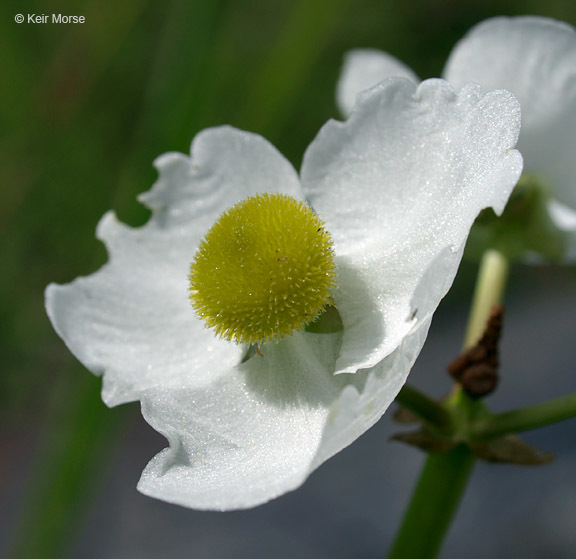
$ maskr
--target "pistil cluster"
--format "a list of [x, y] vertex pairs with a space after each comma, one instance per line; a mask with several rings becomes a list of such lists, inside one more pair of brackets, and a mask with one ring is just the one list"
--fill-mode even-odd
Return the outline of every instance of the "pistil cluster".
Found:
[[316, 214], [302, 202], [284, 194], [259, 194], [237, 204], [221, 215], [200, 244], [190, 270], [190, 299], [199, 317], [221, 337], [240, 343], [257, 344], [280, 339], [305, 326], [317, 318], [331, 301], [331, 289], [335, 287], [335, 269], [331, 237]]

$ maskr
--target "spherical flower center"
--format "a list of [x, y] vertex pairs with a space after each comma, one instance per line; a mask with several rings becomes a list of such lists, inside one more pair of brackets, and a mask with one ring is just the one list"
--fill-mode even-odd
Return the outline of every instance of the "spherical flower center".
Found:
[[279, 339], [305, 326], [319, 316], [331, 299], [331, 290], [335, 285], [335, 269], [331, 237], [316, 214], [302, 202], [284, 194], [260, 194], [242, 201], [223, 213], [208, 232], [198, 249], [190, 270], [190, 300], [199, 317], [221, 337], [240, 343], [258, 344]]

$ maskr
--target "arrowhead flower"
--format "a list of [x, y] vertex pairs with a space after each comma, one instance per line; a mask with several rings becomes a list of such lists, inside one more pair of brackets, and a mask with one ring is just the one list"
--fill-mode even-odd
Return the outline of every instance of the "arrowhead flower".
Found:
[[[524, 156], [526, 174], [521, 185], [525, 191], [527, 184], [543, 188], [548, 216], [539, 215], [537, 227], [526, 233], [531, 236], [527, 249], [534, 249], [555, 260], [576, 261], [576, 160], [574, 153], [576, 142], [576, 34], [574, 28], [567, 24], [546, 18], [525, 16], [512, 18], [499, 17], [487, 20], [474, 27], [454, 48], [444, 70], [443, 77], [457, 89], [468, 82], [477, 82], [486, 90], [504, 88], [512, 92], [520, 102], [522, 109], [522, 127], [518, 147]], [[410, 69], [388, 54], [373, 50], [355, 50], [347, 55], [337, 89], [337, 101], [343, 114], [348, 114], [355, 103], [357, 93], [390, 76], [404, 76], [418, 84], [418, 78]], [[542, 241], [547, 220], [555, 225], [555, 231]], [[526, 219], [522, 227], [529, 230]]]
[[[272, 145], [257, 135], [226, 127], [204, 130], [194, 139], [190, 156], [170, 152], [155, 161], [160, 179], [141, 199], [154, 212], [148, 224], [139, 228], [126, 227], [109, 212], [100, 222], [97, 233], [108, 249], [109, 261], [100, 271], [66, 285], [50, 285], [46, 292], [47, 312], [56, 330], [79, 360], [95, 374], [103, 374], [103, 399], [109, 406], [140, 399], [145, 419], [168, 440], [169, 446], [149, 462], [137, 487], [147, 495], [193, 508], [219, 510], [252, 507], [298, 487], [316, 467], [359, 437], [380, 418], [400, 390], [424, 342], [432, 315], [454, 278], [471, 224], [482, 209], [490, 206], [500, 213], [521, 172], [522, 159], [514, 147], [521, 122], [516, 98], [504, 90], [484, 94], [478, 85], [466, 85], [458, 94], [443, 80], [430, 80], [417, 87], [406, 79], [391, 79], [364, 93], [347, 122], [328, 121], [306, 152], [300, 176]], [[320, 333], [303, 328], [327, 303], [337, 308], [343, 325], [339, 330]]]

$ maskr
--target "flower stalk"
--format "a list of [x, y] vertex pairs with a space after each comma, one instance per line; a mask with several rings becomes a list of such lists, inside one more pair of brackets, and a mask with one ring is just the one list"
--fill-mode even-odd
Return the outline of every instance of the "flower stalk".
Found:
[[568, 395], [535, 405], [529, 406], [515, 410], [486, 416], [474, 424], [471, 435], [476, 439], [487, 440], [513, 433], [520, 432], [540, 427], [568, 419], [576, 416], [576, 392]]
[[475, 345], [481, 338], [485, 330], [487, 322], [493, 307], [501, 302], [508, 276], [509, 266], [507, 259], [502, 253], [494, 249], [489, 249], [484, 254], [481, 262], [468, 325], [463, 346], [465, 350]]
[[[433, 452], [429, 453], [400, 528], [389, 553], [389, 559], [401, 559], [415, 557], [424, 557], [431, 559], [437, 556], [463, 496], [475, 462], [474, 454], [466, 444], [461, 444], [446, 452]], [[481, 338], [493, 307], [501, 302], [508, 274], [508, 262], [500, 252], [490, 249], [484, 255], [481, 262], [464, 343], [464, 348], [472, 347]], [[460, 424], [455, 427], [467, 431], [470, 424], [477, 422], [478, 403], [469, 398], [457, 385], [447, 403], [452, 417], [457, 418]]]
[[448, 452], [432, 453], [428, 455], [410, 504], [394, 543], [388, 555], [388, 559], [427, 558], [435, 558], [441, 547], [464, 492], [475, 462], [473, 454], [466, 445], [460, 445]]
[[449, 431], [452, 425], [452, 416], [448, 410], [442, 405], [410, 385], [405, 384], [394, 401], [403, 408], [411, 412], [427, 423], [443, 431]]

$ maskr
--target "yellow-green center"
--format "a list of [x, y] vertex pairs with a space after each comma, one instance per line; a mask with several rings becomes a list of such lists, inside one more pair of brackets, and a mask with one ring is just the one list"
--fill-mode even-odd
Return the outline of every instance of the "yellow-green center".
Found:
[[259, 194], [238, 203], [220, 216], [200, 245], [190, 269], [190, 300], [199, 317], [222, 338], [241, 343], [257, 344], [279, 339], [305, 326], [319, 316], [331, 299], [331, 290], [335, 285], [335, 269], [331, 239], [322, 222], [313, 211], [300, 201], [284, 194]]

